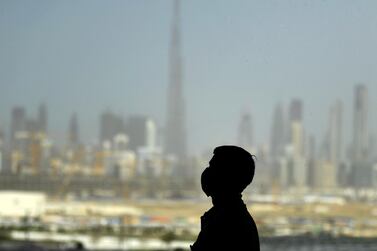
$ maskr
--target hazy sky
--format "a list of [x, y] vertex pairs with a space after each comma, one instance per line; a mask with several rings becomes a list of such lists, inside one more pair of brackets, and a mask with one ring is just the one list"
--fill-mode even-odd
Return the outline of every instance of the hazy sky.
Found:
[[[361, 82], [368, 86], [370, 102], [370, 126], [376, 133], [377, 81], [377, 1], [297, 1], [199, 1], [182, 1], [181, 14], [182, 53], [184, 58], [184, 85], [187, 110], [187, 125], [190, 148], [195, 151], [222, 143], [234, 143], [241, 112], [250, 109], [254, 120], [254, 134], [257, 143], [268, 142], [273, 109], [278, 101], [288, 104], [292, 96], [304, 99], [304, 119], [306, 132], [315, 134], [320, 141], [327, 126], [329, 105], [338, 97], [345, 103], [345, 142], [349, 143], [352, 118], [353, 88], [355, 84]], [[162, 127], [165, 119], [168, 72], [168, 54], [172, 16], [172, 1], [48, 1], [30, 1], [0, 0], [0, 127], [9, 130], [11, 108], [16, 105], [24, 105], [30, 115], [35, 115], [39, 102], [47, 102], [49, 113], [49, 130], [55, 142], [63, 140], [68, 128], [68, 120], [73, 111], [78, 113], [82, 139], [88, 142], [97, 138], [99, 114], [107, 108], [125, 116], [137, 113], [153, 116]]]

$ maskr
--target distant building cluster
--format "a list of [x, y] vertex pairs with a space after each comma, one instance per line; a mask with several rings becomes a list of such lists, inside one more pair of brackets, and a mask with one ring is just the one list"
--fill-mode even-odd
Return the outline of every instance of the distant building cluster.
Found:
[[368, 115], [370, 108], [368, 104], [368, 91], [366, 86], [362, 84], [357, 84], [354, 89], [353, 108], [352, 143], [347, 146], [344, 141], [343, 103], [339, 100], [335, 101], [330, 107], [327, 119], [327, 126], [324, 139], [318, 139], [305, 130], [303, 120], [304, 112], [303, 101], [299, 99], [292, 99], [287, 109], [281, 104], [277, 104], [273, 114], [269, 146], [257, 149], [253, 148], [251, 118], [250, 114], [241, 115], [239, 130], [239, 144], [249, 149], [258, 156], [257, 173], [258, 177], [255, 181], [259, 190], [267, 192], [285, 190], [308, 192], [312, 191], [329, 192], [344, 188], [367, 189], [377, 187], [377, 162], [374, 139], [371, 135], [368, 122]]
[[[36, 118], [29, 117], [24, 107], [14, 107], [11, 113], [11, 128], [9, 140], [1, 133], [1, 161], [0, 170], [2, 175], [41, 176], [67, 176], [106, 177], [118, 179], [124, 182], [132, 183], [140, 183], [139, 187], [148, 187], [143, 183], [156, 180], [169, 186], [183, 171], [193, 169], [188, 158], [186, 158], [186, 153], [179, 155], [174, 152], [165, 152], [161, 131], [153, 119], [143, 115], [132, 115], [124, 118], [110, 111], [105, 111], [100, 115], [99, 132], [99, 140], [97, 144], [85, 145], [80, 139], [79, 117], [74, 113], [68, 123], [66, 142], [62, 147], [53, 143], [49, 136], [47, 124], [48, 116], [46, 106], [41, 104]], [[184, 176], [185, 182], [191, 182], [193, 178], [189, 176]], [[154, 192], [151, 186], [150, 193]], [[157, 181], [153, 184], [158, 185]]]
[[[53, 176], [65, 176], [61, 181], [63, 190], [69, 188], [70, 178], [85, 177], [99, 177], [116, 179], [127, 184], [131, 191], [127, 196], [132, 196], [133, 192], [152, 197], [159, 196], [170, 197], [186, 195], [197, 189], [196, 183], [195, 160], [188, 158], [186, 148], [186, 136], [184, 131], [183, 100], [176, 98], [182, 96], [180, 89], [175, 87], [180, 82], [172, 81], [169, 87], [170, 96], [168, 109], [169, 113], [165, 133], [160, 129], [151, 117], [143, 115], [131, 115], [125, 118], [109, 110], [103, 112], [99, 118], [99, 130], [98, 143], [89, 145], [82, 142], [80, 136], [79, 116], [75, 113], [69, 119], [65, 145], [61, 146], [53, 143], [49, 136], [48, 129], [48, 112], [45, 105], [41, 104], [36, 117], [30, 117], [24, 107], [14, 107], [11, 113], [11, 127], [9, 140], [2, 133], [0, 140], [0, 175], [27, 176]], [[174, 69], [175, 64], [171, 63]], [[13, 188], [18, 186], [13, 184]]]

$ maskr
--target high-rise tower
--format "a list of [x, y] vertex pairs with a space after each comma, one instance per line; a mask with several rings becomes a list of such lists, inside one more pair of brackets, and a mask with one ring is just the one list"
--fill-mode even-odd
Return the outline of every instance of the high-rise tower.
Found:
[[277, 104], [279, 105], [276, 105], [273, 117], [273, 121], [271, 130], [271, 134], [270, 151], [272, 159], [274, 160], [281, 156], [283, 154], [285, 141], [286, 139], [285, 131], [284, 118], [284, 113], [283, 108], [281, 104]]
[[352, 184], [356, 187], [366, 187], [370, 185], [371, 181], [371, 166], [368, 162], [368, 136], [369, 138], [368, 132], [367, 113], [368, 115], [367, 102], [367, 89], [365, 85], [360, 84], [356, 85], [354, 95], [354, 119], [353, 132], [352, 155], [352, 166], [350, 180]]
[[167, 118], [165, 130], [165, 150], [167, 154], [175, 156], [179, 160], [185, 159], [186, 155], [186, 141], [185, 118], [185, 104], [183, 95], [182, 72], [182, 61], [181, 52], [179, 16], [179, 0], [174, 0], [174, 9], [171, 39], [169, 59], [169, 79], [167, 107]]
[[287, 173], [291, 175], [291, 177], [288, 176], [288, 180], [290, 180], [291, 185], [301, 187], [307, 185], [307, 165], [306, 161], [304, 157], [304, 140], [303, 115], [303, 105], [301, 99], [293, 99], [290, 104], [289, 111], [290, 138], [290, 142], [293, 165], [291, 171]]
[[68, 138], [70, 147], [77, 147], [80, 141], [79, 136], [79, 128], [77, 114], [75, 113], [71, 116], [69, 124]]
[[246, 113], [242, 114], [241, 119], [238, 130], [238, 143], [240, 146], [250, 150], [250, 149], [252, 146], [252, 139], [253, 141], [252, 134], [252, 118], [250, 113], [248, 112], [244, 112]]
[[272, 168], [272, 179], [274, 183], [279, 183], [279, 181], [282, 181], [282, 173], [281, 167], [282, 163], [282, 159], [284, 152], [285, 146], [287, 142], [287, 136], [285, 122], [285, 118], [283, 106], [280, 103], [275, 106], [275, 109], [273, 115], [271, 130], [270, 147], [270, 165]]
[[47, 108], [45, 104], [41, 104], [39, 107], [38, 112], [38, 119], [37, 117], [38, 123], [38, 127], [39, 132], [41, 132], [45, 134], [47, 134], [48, 121]]
[[20, 150], [20, 143], [18, 139], [20, 134], [26, 130], [26, 113], [24, 108], [22, 107], [16, 107], [12, 109], [11, 120], [11, 142], [12, 148], [19, 148], [16, 150]]
[[360, 84], [355, 87], [354, 99], [355, 97], [354, 104], [354, 115], [353, 138], [353, 156], [355, 160], [365, 159], [367, 157], [368, 147], [368, 137], [367, 114], [367, 89], [365, 85]]
[[302, 101], [298, 99], [293, 99], [290, 104], [289, 111], [290, 136], [290, 143], [292, 144], [293, 148], [294, 154], [298, 156], [302, 156], [303, 154], [303, 146], [304, 140], [302, 118]]
[[112, 142], [112, 141], [117, 134], [124, 133], [124, 122], [122, 117], [110, 111], [105, 111], [107, 112], [102, 113], [100, 117], [100, 143], [102, 144], [105, 142]]

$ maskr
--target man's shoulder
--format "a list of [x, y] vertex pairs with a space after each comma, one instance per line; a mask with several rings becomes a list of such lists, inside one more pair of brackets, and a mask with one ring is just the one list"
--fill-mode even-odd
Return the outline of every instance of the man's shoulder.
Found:
[[259, 241], [258, 232], [254, 221], [247, 209], [243, 208], [229, 210], [225, 210], [217, 208], [212, 208], [202, 215], [202, 228], [197, 240], [192, 247], [192, 250], [259, 250]]

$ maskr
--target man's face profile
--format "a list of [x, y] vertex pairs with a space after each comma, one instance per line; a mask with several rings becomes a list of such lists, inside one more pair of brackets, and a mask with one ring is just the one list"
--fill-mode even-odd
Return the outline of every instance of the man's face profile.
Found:
[[203, 192], [208, 196], [213, 196], [215, 192], [219, 192], [221, 184], [217, 183], [221, 183], [222, 177], [220, 168], [219, 157], [216, 155], [214, 155], [209, 162], [209, 166], [203, 171], [201, 178], [201, 184]]

